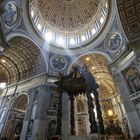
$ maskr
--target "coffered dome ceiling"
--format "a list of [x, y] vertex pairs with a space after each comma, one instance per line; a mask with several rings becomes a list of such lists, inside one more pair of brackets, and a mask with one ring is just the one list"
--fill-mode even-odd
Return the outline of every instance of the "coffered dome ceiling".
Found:
[[66, 31], [75, 30], [83, 28], [84, 26], [90, 22], [95, 15], [99, 5], [100, 1], [100, 0], [63, 0], [42, 0], [38, 0], [38, 7], [43, 18], [51, 25], [56, 28], [65, 30]]
[[82, 44], [94, 38], [97, 34], [102, 28], [104, 24], [107, 17], [108, 9], [108, 0], [30, 0], [30, 16], [33, 24], [36, 29], [41, 36], [48, 41], [50, 41], [54, 44], [60, 47], [72, 47], [79, 46], [79, 44]]

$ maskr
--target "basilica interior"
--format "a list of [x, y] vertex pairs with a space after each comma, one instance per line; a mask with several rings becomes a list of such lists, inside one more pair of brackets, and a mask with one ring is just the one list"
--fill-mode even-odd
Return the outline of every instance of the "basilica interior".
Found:
[[140, 0], [0, 0], [0, 140], [131, 140], [140, 140], [140, 9]]

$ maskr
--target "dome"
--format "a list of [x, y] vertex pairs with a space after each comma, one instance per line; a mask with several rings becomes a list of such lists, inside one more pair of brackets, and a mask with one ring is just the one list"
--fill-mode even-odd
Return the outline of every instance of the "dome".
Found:
[[34, 26], [37, 31], [45, 40], [49, 41], [53, 44], [60, 47], [78, 47], [92, 40], [99, 32], [102, 28], [106, 20], [108, 11], [108, 1], [106, 0], [31, 0], [30, 3], [30, 14], [31, 20]]
[[83, 0], [52, 0], [50, 1], [38, 0], [38, 7], [43, 18], [51, 25], [57, 29], [62, 29], [69, 32], [72, 30], [82, 29], [85, 25], [89, 23], [95, 15], [99, 5], [99, 1], [101, 0], [91, 1], [93, 0], [87, 0], [87, 2], [86, 2]]

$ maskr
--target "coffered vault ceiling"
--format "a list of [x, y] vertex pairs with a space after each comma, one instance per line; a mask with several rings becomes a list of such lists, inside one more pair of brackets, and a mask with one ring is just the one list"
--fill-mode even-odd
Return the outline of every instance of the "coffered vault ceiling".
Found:
[[[6, 81], [7, 82], [10, 84], [20, 81], [40, 73], [43, 72], [45, 72], [45, 61], [38, 47], [28, 39], [21, 37], [13, 37], [9, 42], [11, 46], [11, 47], [7, 49], [1, 54], [0, 55], [0, 82]], [[1, 74], [2, 75], [4, 76], [1, 77]]]
[[30, 0], [30, 6], [29, 8], [31, 20], [34, 26], [38, 32], [43, 38], [60, 47], [75, 47], [83, 44], [84, 43], [88, 42], [96, 36], [102, 28], [106, 20], [108, 13], [109, 5], [108, 0]]
[[88, 70], [92, 73], [96, 80], [99, 85], [99, 93], [100, 93], [99, 95], [101, 99], [105, 99], [113, 96], [117, 93], [116, 91], [116, 87], [112, 76], [108, 67], [108, 60], [103, 56], [99, 54], [93, 54], [89, 55], [86, 55], [80, 58], [75, 64], [86, 64], [88, 68]]
[[140, 37], [140, 0], [117, 0], [117, 3], [119, 14], [121, 21], [122, 25], [127, 36], [129, 40], [130, 41], [134, 41], [139, 39]]

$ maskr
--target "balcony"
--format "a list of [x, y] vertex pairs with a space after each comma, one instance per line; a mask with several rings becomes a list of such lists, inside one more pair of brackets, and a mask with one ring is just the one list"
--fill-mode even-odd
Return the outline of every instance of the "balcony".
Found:
[[131, 95], [130, 96], [130, 101], [133, 101], [139, 98], [140, 98], [140, 91], [138, 91], [136, 92]]

